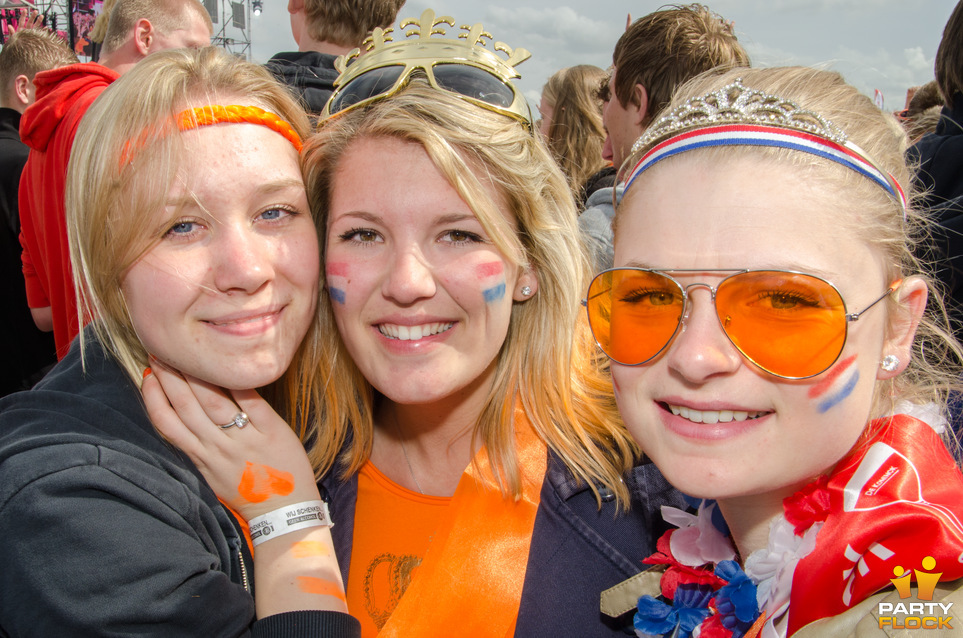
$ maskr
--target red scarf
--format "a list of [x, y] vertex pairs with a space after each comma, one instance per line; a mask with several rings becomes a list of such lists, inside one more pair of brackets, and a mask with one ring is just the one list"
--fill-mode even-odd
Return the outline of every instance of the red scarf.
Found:
[[934, 557], [937, 567], [927, 571], [942, 573], [942, 582], [963, 578], [963, 476], [942, 441], [928, 424], [903, 414], [872, 422], [869, 431], [876, 433], [840, 462], [830, 477], [820, 479], [785, 501], [786, 516], [800, 534], [817, 521], [825, 521], [817, 536], [816, 548], [796, 565], [791, 592], [788, 635], [818, 619], [835, 616], [891, 584], [897, 565], [904, 571], [922, 570], [923, 557]]

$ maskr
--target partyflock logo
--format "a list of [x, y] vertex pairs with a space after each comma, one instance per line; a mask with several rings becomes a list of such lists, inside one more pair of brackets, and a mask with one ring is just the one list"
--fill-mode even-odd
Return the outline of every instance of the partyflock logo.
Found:
[[[952, 629], [950, 612], [954, 603], [932, 602], [935, 589], [943, 572], [933, 573], [936, 563], [934, 558], [928, 556], [922, 559], [922, 570], [904, 570], [902, 566], [895, 566], [894, 571], [896, 578], [890, 579], [900, 597], [900, 603], [882, 602], [878, 604], [878, 625], [880, 629], [887, 627], [894, 629]], [[911, 580], [914, 574], [917, 586], [917, 595], [915, 601], [903, 602], [912, 597]]]

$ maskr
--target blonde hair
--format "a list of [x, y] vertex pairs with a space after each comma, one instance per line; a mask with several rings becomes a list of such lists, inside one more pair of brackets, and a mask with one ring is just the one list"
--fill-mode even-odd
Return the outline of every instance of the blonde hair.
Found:
[[[912, 360], [906, 371], [894, 378], [877, 382], [871, 417], [880, 417], [894, 412], [896, 404], [902, 400], [920, 404], [934, 402], [945, 408], [950, 389], [956, 389], [961, 370], [955, 362], [963, 360], [963, 350], [950, 331], [942, 296], [934, 286], [934, 281], [916, 255], [916, 249], [933, 227], [925, 214], [912, 205], [905, 212], [899, 201], [873, 181], [850, 169], [806, 153], [779, 148], [726, 146], [689, 152], [707, 161], [723, 161], [736, 155], [758, 157], [774, 164], [795, 166], [811, 180], [835, 192], [841, 231], [854, 232], [876, 251], [884, 265], [887, 282], [918, 274], [925, 279], [930, 289], [929, 305], [917, 332]], [[911, 195], [912, 176], [904, 156], [908, 143], [905, 131], [893, 115], [882, 111], [837, 73], [801, 67], [709, 72], [692, 80], [677, 91], [666, 110], [673, 110], [694, 97], [702, 96], [740, 79], [745, 87], [790, 100], [832, 122]], [[891, 319], [903, 310], [891, 295], [887, 302], [887, 310]], [[635, 152], [626, 165], [633, 166], [651, 145]], [[617, 240], [619, 212], [614, 226]], [[631, 189], [622, 203], [631, 196]]]
[[[387, 137], [419, 144], [471, 208], [499, 250], [518, 267], [531, 267], [538, 279], [538, 295], [513, 307], [507, 337], [498, 355], [495, 382], [473, 432], [474, 440], [485, 446], [506, 495], [520, 495], [518, 460], [514, 444], [514, 410], [519, 403], [537, 434], [556, 452], [579, 480], [586, 481], [598, 498], [599, 483], [614, 491], [621, 505], [628, 504], [628, 491], [619, 478], [635, 459], [636, 448], [618, 418], [609, 378], [580, 311], [580, 297], [589, 280], [589, 265], [578, 236], [575, 210], [566, 182], [542, 143], [516, 121], [432, 88], [417, 75], [405, 90], [386, 99], [328, 120], [304, 150], [305, 176], [309, 201], [324, 223], [338, 167], [348, 147], [358, 139]], [[308, 451], [316, 467], [332, 468], [343, 445], [348, 446], [339, 460], [343, 477], [356, 472], [370, 455], [374, 428], [373, 417], [376, 392], [352, 362], [338, 332], [329, 298], [324, 294], [320, 306], [323, 342], [313, 394], [321, 410], [320, 438]], [[499, 200], [505, 202], [516, 218], [517, 232], [499, 211]], [[492, 198], [491, 187], [502, 197]]]
[[589, 178], [608, 164], [601, 156], [606, 134], [602, 119], [602, 102], [598, 94], [600, 85], [609, 75], [604, 69], [590, 65], [579, 65], [559, 70], [549, 78], [542, 90], [542, 99], [553, 107], [553, 115], [547, 138], [548, 146], [566, 177], [576, 202], [582, 200], [584, 186]]
[[[259, 65], [241, 60], [220, 49], [210, 47], [197, 50], [180, 49], [157, 53], [144, 59], [101, 94], [81, 121], [73, 146], [65, 186], [67, 230], [81, 325], [86, 318], [95, 318], [90, 327], [127, 373], [139, 384], [148, 355], [136, 334], [120, 287], [130, 266], [159, 240], [144, 219], [163, 206], [184, 155], [181, 137], [174, 132], [174, 116], [192, 102], [213, 103], [226, 99], [235, 100], [273, 112], [289, 123], [302, 137], [311, 130], [306, 115], [285, 87]], [[303, 354], [299, 351], [283, 385], [291, 391], [285, 412], [293, 415], [294, 391]], [[309, 349], [317, 331], [316, 320], [301, 350]]]
[[34, 77], [38, 72], [77, 63], [78, 59], [63, 39], [49, 30], [32, 28], [15, 31], [0, 50], [0, 105], [9, 106], [13, 104], [12, 93], [14, 89], [14, 79], [23, 74], [32, 82]]

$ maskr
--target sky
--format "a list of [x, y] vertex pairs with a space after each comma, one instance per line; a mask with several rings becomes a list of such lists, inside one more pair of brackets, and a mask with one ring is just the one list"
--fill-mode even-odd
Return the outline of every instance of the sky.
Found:
[[[706, 0], [705, 4], [735, 25], [736, 35], [747, 50], [754, 66], [813, 65], [838, 71], [851, 83], [870, 97], [881, 90], [886, 110], [899, 110], [904, 108], [906, 89], [932, 80], [935, 54], [947, 20], [958, 0]], [[613, 47], [625, 26], [628, 13], [635, 19], [664, 5], [662, 0], [583, 0], [408, 0], [398, 17], [418, 17], [426, 7], [455, 18], [457, 25], [480, 22], [496, 41], [530, 50], [532, 57], [518, 66], [520, 87], [535, 110], [544, 81], [558, 69], [578, 64], [592, 64], [606, 69], [610, 65]], [[265, 0], [262, 14], [251, 19], [251, 59], [264, 63], [276, 52], [296, 50], [284, 0]]]

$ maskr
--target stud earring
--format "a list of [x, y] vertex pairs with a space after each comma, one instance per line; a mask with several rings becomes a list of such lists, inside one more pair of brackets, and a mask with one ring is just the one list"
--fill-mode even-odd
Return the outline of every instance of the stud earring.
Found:
[[880, 363], [880, 368], [885, 371], [892, 372], [896, 370], [900, 364], [899, 358], [894, 355], [890, 354], [885, 356]]
[[532, 288], [526, 285], [521, 288], [520, 293], [525, 297], [529, 297], [532, 293]]

